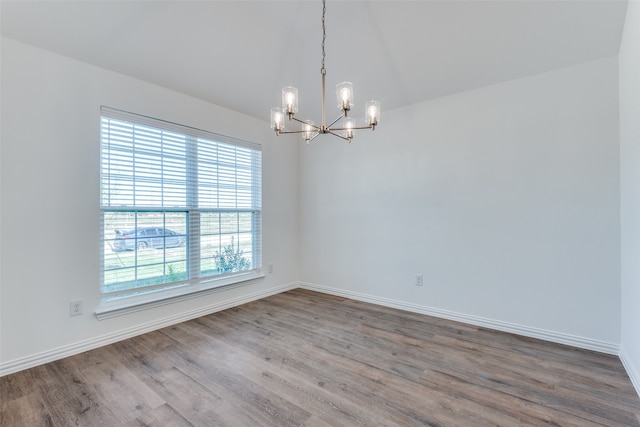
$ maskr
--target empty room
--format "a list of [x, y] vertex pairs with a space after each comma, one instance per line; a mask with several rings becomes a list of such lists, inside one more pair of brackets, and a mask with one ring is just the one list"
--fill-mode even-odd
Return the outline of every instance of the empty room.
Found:
[[640, 426], [640, 0], [380, 0], [120, 1], [0, 0], [0, 426]]

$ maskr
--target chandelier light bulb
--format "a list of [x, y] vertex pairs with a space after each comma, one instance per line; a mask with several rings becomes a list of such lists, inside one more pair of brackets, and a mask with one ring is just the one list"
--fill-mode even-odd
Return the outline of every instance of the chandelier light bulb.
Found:
[[288, 117], [291, 118], [294, 114], [298, 112], [298, 90], [294, 87], [286, 87], [282, 89], [283, 111], [290, 116]]
[[369, 109], [369, 116], [371, 119], [375, 119], [377, 115], [377, 110], [375, 106], [370, 106]]
[[344, 88], [343, 88], [341, 92], [342, 97], [342, 101], [345, 102], [349, 100], [350, 94], [348, 89]]
[[303, 136], [302, 134], [304, 140], [308, 143], [310, 143], [311, 139], [313, 139], [313, 135], [314, 131], [313, 121], [309, 120], [307, 120], [303, 125], [303, 132], [304, 130]]
[[351, 82], [343, 82], [337, 85], [336, 89], [338, 104], [338, 108], [345, 112], [350, 110], [353, 103], [353, 86]]
[[367, 122], [369, 126], [375, 127], [380, 117], [380, 103], [376, 101], [371, 101], [366, 104], [366, 114]]
[[271, 128], [275, 130], [276, 132], [280, 132], [284, 128], [283, 121], [283, 114], [281, 108], [276, 107], [271, 109]]
[[355, 127], [355, 123], [353, 119], [351, 118], [350, 118], [346, 120], [345, 124], [345, 128], [344, 137], [350, 141], [353, 137], [353, 128]]

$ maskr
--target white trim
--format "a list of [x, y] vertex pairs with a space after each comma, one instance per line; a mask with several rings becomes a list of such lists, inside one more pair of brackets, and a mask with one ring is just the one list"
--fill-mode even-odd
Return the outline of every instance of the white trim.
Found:
[[619, 354], [619, 357], [638, 395], [640, 398], [640, 374], [631, 362], [631, 360], [626, 354], [626, 353], [622, 347]]
[[617, 344], [510, 323], [399, 301], [315, 284], [300, 282], [290, 283], [247, 295], [219, 302], [209, 306], [165, 318], [99, 337], [86, 340], [44, 352], [6, 362], [0, 363], [0, 377], [6, 375], [90, 350], [142, 334], [199, 317], [298, 288], [309, 290], [403, 310], [451, 320], [558, 343], [614, 355], [620, 358], [636, 390], [640, 396], [640, 376]]
[[98, 337], [85, 340], [29, 356], [0, 363], [0, 377], [6, 375], [54, 361], [139, 335], [226, 309], [230, 308], [297, 288], [299, 283], [294, 282], [239, 297], [221, 301], [211, 305], [164, 318]]
[[254, 281], [265, 277], [261, 271], [253, 271], [248, 273], [241, 273], [214, 279], [204, 280], [200, 283], [192, 284], [171, 289], [160, 290], [155, 293], [148, 293], [137, 296], [119, 298], [113, 301], [103, 301], [95, 312], [95, 315], [98, 320], [102, 320], [173, 303], [207, 295], [236, 287], [253, 283]]
[[300, 283], [300, 288], [371, 303], [398, 309], [456, 321], [510, 333], [544, 340], [614, 355], [619, 355], [619, 345], [603, 341], [567, 334], [506, 322], [425, 306], [366, 294], [349, 291], [311, 283]]

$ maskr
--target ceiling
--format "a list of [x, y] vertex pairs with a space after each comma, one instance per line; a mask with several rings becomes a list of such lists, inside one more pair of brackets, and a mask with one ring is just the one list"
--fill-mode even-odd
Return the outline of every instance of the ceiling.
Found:
[[[300, 94], [300, 118], [319, 119], [321, 114], [321, 20], [322, 6], [320, 1], [89, 1], [11, 1], [1, 0], [1, 31], [4, 36], [62, 54], [104, 68], [154, 83], [268, 121], [270, 107], [280, 106], [282, 86], [296, 86]], [[364, 102], [375, 99], [382, 102], [382, 112], [397, 107], [618, 54], [626, 9], [626, 1], [609, 0], [593, 1], [516, 0], [352, 1], [328, 0], [326, 26], [327, 111], [328, 119], [337, 114], [334, 87], [340, 81], [353, 81], [357, 116], [364, 116]]]

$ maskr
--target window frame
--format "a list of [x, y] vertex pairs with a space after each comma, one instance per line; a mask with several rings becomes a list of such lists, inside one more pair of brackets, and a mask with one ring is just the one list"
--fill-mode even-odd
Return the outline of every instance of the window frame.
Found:
[[[100, 305], [95, 313], [99, 320], [126, 313], [190, 298], [217, 291], [221, 287], [244, 284], [248, 281], [263, 278], [262, 261], [262, 148], [259, 144], [171, 122], [107, 107], [101, 105], [100, 112], [100, 256]], [[105, 183], [105, 175], [110, 176], [105, 170], [104, 153], [105, 146], [103, 128], [105, 119], [122, 121], [172, 133], [185, 137], [185, 151], [184, 206], [164, 206], [164, 198], [161, 206], [137, 206], [133, 195], [133, 205], [111, 205], [111, 187]], [[108, 239], [105, 234], [105, 213], [129, 212], [134, 214], [137, 228], [137, 213], [185, 213], [186, 241], [186, 267], [187, 279], [112, 292], [105, 292], [105, 243]], [[228, 213], [237, 214], [238, 237], [240, 233], [241, 215], [250, 213], [251, 269], [202, 276], [200, 239], [204, 236], [200, 230], [201, 216], [208, 214], [219, 215], [218, 223], [221, 228], [221, 216]], [[200, 167], [211, 160], [198, 155], [199, 144], [211, 142], [216, 151], [231, 145], [237, 154], [232, 165], [237, 176], [239, 168], [238, 152], [249, 153], [250, 195], [250, 205], [239, 207], [239, 187], [236, 181], [235, 191], [235, 207], [220, 206], [220, 190], [217, 186], [218, 206], [201, 206], [198, 197], [199, 184], [197, 175]], [[225, 162], [218, 159], [214, 164], [217, 171]], [[222, 244], [222, 231], [219, 235], [220, 249]], [[165, 269], [167, 263], [165, 255], [163, 265]], [[160, 229], [166, 226], [153, 224]], [[164, 184], [159, 193], [164, 194]], [[136, 254], [135, 272], [138, 267]], [[164, 181], [165, 177], [155, 178]], [[164, 153], [159, 157], [164, 160]], [[135, 163], [132, 159], [132, 169]]]

